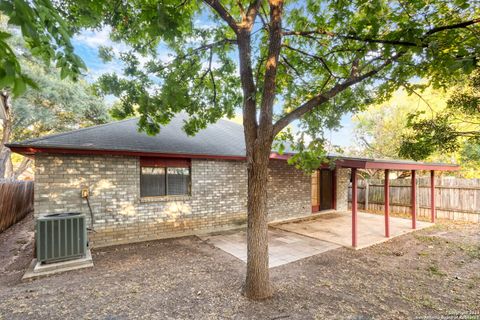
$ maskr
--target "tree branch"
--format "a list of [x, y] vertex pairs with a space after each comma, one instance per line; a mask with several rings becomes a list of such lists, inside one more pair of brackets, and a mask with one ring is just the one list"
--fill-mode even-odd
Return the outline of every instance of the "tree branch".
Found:
[[456, 29], [465, 28], [471, 25], [478, 23], [480, 23], [480, 18], [478, 18], [471, 20], [462, 22], [455, 24], [443, 26], [436, 27], [426, 32], [425, 37], [445, 30], [449, 30]]
[[415, 95], [425, 103], [430, 110], [432, 114], [432, 118], [435, 112], [434, 110], [427, 100], [419, 93], [408, 84], [409, 83], [404, 82], [400, 84], [402, 85], [402, 87], [406, 89], [409, 92], [414, 94]]
[[295, 120], [301, 118], [305, 114], [314, 108], [326, 102], [331, 98], [350, 87], [368, 78], [373, 76], [389, 65], [400, 58], [405, 52], [401, 52], [386, 60], [382, 65], [381, 65], [375, 69], [358, 76], [352, 77], [343, 82], [336, 85], [326, 92], [317, 95], [312, 98], [293, 111], [285, 115], [274, 124], [273, 134], [275, 136], [290, 123]]
[[246, 15], [245, 8], [244, 8], [242, 3], [241, 0], [237, 0], [236, 3], [237, 1], [237, 5], [239, 8], [241, 16], [242, 14], [242, 19], [245, 19], [246, 17]]
[[18, 179], [19, 176], [28, 169], [28, 168], [32, 162], [32, 160], [31, 159], [27, 157], [23, 157], [22, 161], [13, 173], [12, 179]]
[[270, 137], [272, 128], [273, 104], [275, 99], [276, 85], [276, 77], [278, 68], [282, 37], [282, 22], [283, 0], [269, 0], [270, 10], [270, 28], [268, 54], [266, 62], [261, 106], [260, 125], [259, 130], [262, 131], [261, 136], [266, 137]]
[[435, 27], [427, 31], [423, 36], [419, 38], [420, 43], [409, 41], [397, 40], [368, 38], [350, 34], [348, 35], [343, 35], [332, 32], [324, 29], [301, 31], [284, 31], [283, 34], [285, 36], [295, 35], [300, 36], [308, 36], [314, 34], [325, 35], [330, 37], [334, 37], [346, 39], [359, 41], [369, 43], [376, 43], [394, 45], [412, 47], [428, 47], [428, 45], [422, 42], [428, 37], [434, 34], [442, 31], [449, 30], [465, 28], [472, 25], [480, 22], [480, 18], [462, 22], [450, 25], [444, 26]]
[[250, 23], [252, 26], [254, 22], [259, 11], [259, 9], [263, 1], [264, 0], [255, 0], [250, 3], [250, 4], [246, 15], [248, 23]]
[[282, 46], [288, 49], [299, 53], [314, 59], [320, 62], [325, 68], [330, 75], [331, 76], [335, 78], [337, 78], [333, 73], [326, 63], [326, 62], [322, 57], [311, 54], [300, 49], [298, 49], [286, 44], [282, 44]]
[[417, 43], [413, 42], [397, 40], [374, 39], [370, 38], [361, 37], [354, 35], [346, 35], [336, 34], [336, 33], [321, 29], [316, 30], [302, 31], [287, 31], [283, 32], [284, 36], [296, 35], [301, 36], [310, 36], [314, 34], [325, 35], [331, 37], [335, 37], [345, 39], [360, 41], [370, 43], [377, 43], [395, 45], [407, 46], [414, 47], [418, 47], [419, 45]]
[[[264, 29], [267, 31], [269, 31], [269, 25], [266, 21], [266, 18], [263, 17], [262, 12], [259, 11], [258, 16], [259, 16], [263, 26], [263, 30]], [[265, 9], [264, 9], [262, 5], [260, 8], [263, 13], [265, 16], [266, 17]]]
[[205, 71], [200, 78], [199, 84], [195, 86], [195, 90], [198, 86], [202, 85], [206, 76], [209, 75], [212, 82], [213, 88], [213, 95], [212, 102], [215, 108], [216, 106], [217, 108], [217, 95], [216, 84], [212, 68], [213, 56], [213, 48], [210, 48], [209, 58], [209, 62], [208, 67]]
[[2, 129], [2, 136], [0, 140], [0, 179], [9, 177], [9, 165], [11, 160], [10, 156], [11, 152], [9, 148], [5, 147], [5, 144], [9, 141], [12, 130], [11, 107], [10, 99], [9, 95], [7, 91], [0, 90], [0, 108], [4, 108], [6, 118], [3, 120]]
[[237, 40], [235, 39], [224, 39], [211, 43], [202, 45], [196, 48], [195, 48], [189, 53], [179, 56], [177, 56], [172, 60], [159, 68], [158, 70], [162, 70], [166, 68], [173, 62], [179, 60], [183, 60], [187, 58], [195, 53], [206, 50], [212, 50], [212, 48], [217, 46], [220, 45], [228, 43], [231, 44], [237, 44]]
[[210, 77], [212, 82], [213, 88], [213, 102], [215, 109], [217, 106], [217, 95], [216, 84], [214, 76], [212, 69], [213, 52], [212, 48], [210, 51], [209, 64], [208, 71], [209, 69]]
[[237, 34], [239, 29], [237, 23], [233, 17], [231, 15], [218, 0], [203, 0], [206, 4], [210, 6], [230, 27]]
[[302, 75], [300, 73], [288, 60], [284, 55], [281, 55], [281, 57], [284, 62], [286, 66], [293, 70], [296, 75], [303, 83], [303, 84], [308, 86], [309, 84], [304, 80]]
[[243, 120], [247, 150], [247, 154], [252, 154], [253, 150], [249, 148], [254, 144], [248, 142], [254, 141], [257, 136], [257, 128], [258, 126], [256, 114], [256, 86], [254, 80], [251, 59], [251, 33], [246, 29], [240, 29], [238, 36], [239, 58], [240, 77], [243, 93], [244, 100], [243, 101]]
[[185, 5], [188, 1], [189, 0], [183, 0], [181, 3], [176, 6], [177, 9]]

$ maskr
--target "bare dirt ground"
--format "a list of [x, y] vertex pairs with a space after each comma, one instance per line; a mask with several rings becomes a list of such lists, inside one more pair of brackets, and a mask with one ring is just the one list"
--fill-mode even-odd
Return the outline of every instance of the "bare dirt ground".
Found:
[[17, 282], [23, 275], [26, 265], [28, 265], [32, 259], [33, 255], [34, 224], [33, 213], [30, 213], [24, 218], [0, 234], [0, 291], [3, 284], [13, 283]]
[[[472, 315], [469, 319], [480, 319], [480, 226], [475, 224], [439, 223], [434, 227], [396, 238], [380, 245], [357, 251], [341, 248], [272, 269], [271, 276], [276, 294], [268, 301], [252, 302], [240, 294], [245, 273], [245, 264], [232, 256], [193, 237], [166, 240], [94, 250], [94, 268], [71, 272], [23, 283], [19, 279], [31, 256], [32, 247], [20, 241], [32, 226], [29, 218], [0, 236], [1, 245], [0, 258], [0, 319], [401, 319], [429, 316], [434, 320], [441, 315], [456, 314]], [[16, 259], [4, 269], [4, 263], [16, 255]]]

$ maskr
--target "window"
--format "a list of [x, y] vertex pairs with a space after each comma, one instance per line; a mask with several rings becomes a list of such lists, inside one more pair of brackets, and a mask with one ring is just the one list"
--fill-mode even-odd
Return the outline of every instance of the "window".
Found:
[[147, 167], [141, 167], [141, 182], [140, 186], [141, 196], [144, 197], [155, 196], [166, 195], [166, 183], [165, 185], [166, 179], [165, 168]]
[[190, 172], [189, 168], [167, 168], [167, 195], [184, 195], [189, 194]]
[[171, 195], [190, 195], [190, 168], [179, 168], [165, 167], [161, 168], [157, 167], [141, 167], [140, 186], [140, 197], [153, 197]]

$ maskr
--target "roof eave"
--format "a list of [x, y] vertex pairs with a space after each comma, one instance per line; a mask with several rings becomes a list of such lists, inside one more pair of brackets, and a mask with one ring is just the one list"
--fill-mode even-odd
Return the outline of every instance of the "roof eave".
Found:
[[456, 171], [460, 170], [460, 166], [451, 164], [445, 164], [423, 163], [420, 162], [416, 163], [403, 163], [392, 161], [383, 161], [355, 160], [337, 160], [336, 162], [337, 166], [347, 168], [370, 169], [376, 169], [403, 170], [425, 170], [448, 171]]
[[82, 148], [48, 147], [25, 146], [23, 145], [9, 144], [8, 146], [13, 152], [21, 154], [25, 156], [33, 156], [36, 154], [65, 154], [98, 155], [114, 155], [125, 156], [148, 157], [180, 158], [214, 159], [229, 160], [245, 160], [246, 156], [232, 155], [224, 155], [202, 154], [167, 153], [149, 152], [134, 150], [117, 150], [95, 149]]
[[[134, 150], [112, 150], [84, 148], [76, 148], [36, 146], [27, 146], [13, 143], [5, 145], [14, 152], [27, 156], [33, 156], [38, 153], [61, 154], [105, 155], [135, 156], [140, 157], [187, 158], [229, 160], [246, 160], [246, 156], [232, 155], [204, 154], [168, 153], [149, 152]], [[428, 163], [417, 162], [415, 163], [405, 163], [393, 161], [376, 161], [373, 159], [348, 159], [339, 157], [335, 158], [334, 156], [336, 167], [364, 169], [416, 170], [456, 171], [460, 170], [460, 166], [450, 164]], [[287, 160], [294, 154], [281, 154], [272, 152], [270, 159]]]

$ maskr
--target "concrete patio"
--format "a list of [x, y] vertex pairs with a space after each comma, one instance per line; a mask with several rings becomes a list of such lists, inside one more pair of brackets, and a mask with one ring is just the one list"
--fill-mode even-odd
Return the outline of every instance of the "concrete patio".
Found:
[[[334, 243], [312, 238], [291, 232], [269, 228], [269, 267], [272, 268], [315, 255], [340, 247], [340, 245]], [[245, 262], [247, 261], [247, 255], [246, 232], [244, 229], [215, 235], [199, 237], [203, 240], [228, 253]]]
[[[351, 212], [329, 212], [316, 214], [305, 218], [275, 223], [270, 225], [269, 232], [269, 258], [270, 268], [275, 267], [335, 249], [342, 247], [352, 248]], [[432, 223], [417, 221], [417, 229], [411, 229], [411, 220], [402, 218], [390, 217], [390, 238], [385, 238], [385, 231], [384, 216], [362, 212], [358, 212], [358, 246], [354, 249], [360, 249], [384, 242], [401, 235], [432, 226]], [[201, 239], [245, 262], [247, 261], [246, 230], [236, 230], [213, 235], [201, 236]]]
[[[304, 218], [271, 224], [269, 230], [269, 258], [270, 268], [285, 264], [325, 252], [336, 248], [345, 247], [351, 248], [351, 212], [329, 212], [317, 214]], [[411, 220], [394, 217], [390, 217], [390, 238], [385, 238], [384, 233], [384, 216], [362, 212], [358, 212], [358, 246], [354, 249], [360, 249], [384, 242], [401, 235], [432, 226], [432, 223], [417, 221], [417, 229], [411, 229]], [[245, 262], [247, 261], [246, 230], [236, 230], [213, 235], [201, 236], [201, 239]]]
[[[307, 218], [273, 224], [274, 228], [298, 234], [343, 246], [351, 248], [352, 240], [352, 223], [351, 212], [332, 212], [323, 214], [321, 213]], [[415, 230], [411, 228], [411, 220], [397, 217], [390, 217], [390, 238], [385, 238], [385, 222], [383, 215], [372, 214], [363, 212], [358, 212], [358, 246], [354, 249], [360, 249], [371, 246], [410, 232], [432, 226], [432, 223], [420, 221], [417, 220], [417, 227]]]

